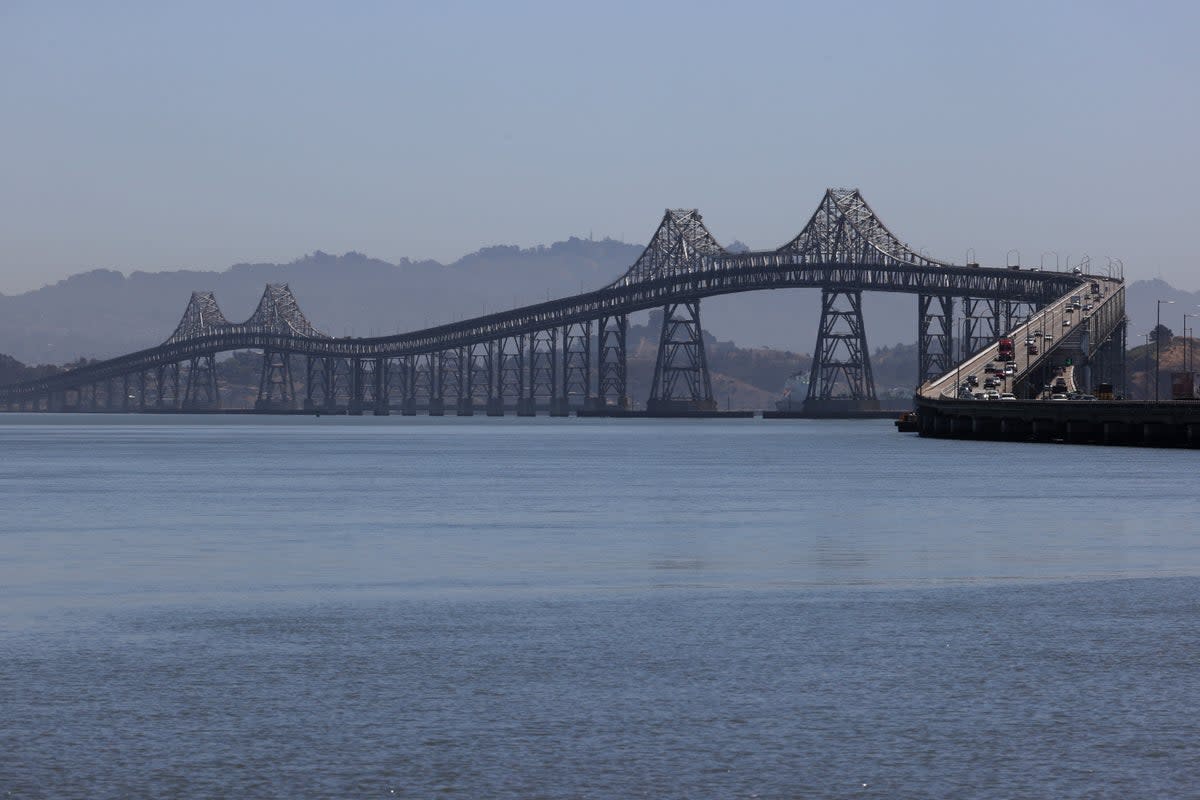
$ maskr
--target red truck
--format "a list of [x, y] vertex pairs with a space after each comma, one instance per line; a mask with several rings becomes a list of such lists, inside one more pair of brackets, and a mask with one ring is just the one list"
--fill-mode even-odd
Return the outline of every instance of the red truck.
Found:
[[1011, 362], [1015, 360], [1014, 347], [1013, 339], [1008, 337], [1003, 337], [999, 339], [999, 360], [1006, 362]]

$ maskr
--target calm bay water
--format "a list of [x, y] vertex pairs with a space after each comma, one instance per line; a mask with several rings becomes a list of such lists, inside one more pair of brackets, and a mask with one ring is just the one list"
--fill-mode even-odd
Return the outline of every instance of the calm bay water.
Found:
[[1115, 797], [1193, 797], [1200, 782], [1197, 658], [1200, 652], [1200, 538], [1196, 534], [1196, 452], [933, 441], [893, 433], [889, 422], [170, 417], [7, 415], [0, 430], [0, 797]]

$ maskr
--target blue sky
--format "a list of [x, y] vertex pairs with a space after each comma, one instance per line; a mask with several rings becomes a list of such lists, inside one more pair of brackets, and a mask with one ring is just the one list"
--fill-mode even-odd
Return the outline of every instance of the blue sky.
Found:
[[936, 256], [961, 262], [970, 247], [984, 263], [1003, 264], [1014, 247], [1025, 264], [1119, 256], [1130, 279], [1162, 277], [1184, 289], [1200, 288], [1192, 240], [1200, 207], [1198, 13], [1196, 4], [1079, 2], [639, 3], [82, 3], [2, 1], [0, 9], [0, 293], [22, 292], [86, 269], [221, 269], [239, 261], [287, 261], [314, 250], [451, 261], [486, 244], [546, 244], [576, 234], [646, 242], [665, 207], [699, 207], [718, 240], [777, 247], [799, 231], [827, 186], [857, 186], [898, 236]]

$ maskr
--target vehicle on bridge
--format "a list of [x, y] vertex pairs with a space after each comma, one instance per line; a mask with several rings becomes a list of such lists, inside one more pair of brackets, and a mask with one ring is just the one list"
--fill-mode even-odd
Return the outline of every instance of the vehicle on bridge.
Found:
[[1006, 362], [1011, 362], [1015, 360], [1014, 345], [1013, 339], [1009, 337], [1001, 337], [998, 342], [999, 356], [1000, 360]]

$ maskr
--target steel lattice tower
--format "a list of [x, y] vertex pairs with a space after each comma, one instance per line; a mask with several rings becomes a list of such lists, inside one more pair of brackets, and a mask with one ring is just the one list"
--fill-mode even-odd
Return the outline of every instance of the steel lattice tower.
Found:
[[[826, 289], [822, 291], [822, 312], [807, 395], [804, 405], [805, 412], [818, 414], [839, 411], [872, 409], [878, 407], [867, 347], [861, 307], [861, 290]], [[841, 307], [841, 300], [849, 307]]]

